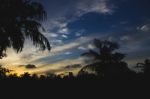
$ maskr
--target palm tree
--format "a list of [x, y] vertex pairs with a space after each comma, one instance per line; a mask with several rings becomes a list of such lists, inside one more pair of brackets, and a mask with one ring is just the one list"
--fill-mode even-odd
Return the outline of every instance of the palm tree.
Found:
[[95, 39], [94, 42], [94, 44], [97, 49], [97, 51], [93, 50], [89, 50], [88, 52], [82, 54], [82, 56], [91, 57], [89, 58], [93, 57], [93, 59], [91, 59], [92, 64], [86, 65], [88, 66], [83, 67], [79, 73], [79, 75], [81, 75], [85, 73], [87, 74], [88, 69], [89, 70], [96, 71], [97, 74], [101, 76], [105, 76], [103, 75], [112, 72], [122, 72], [130, 70], [127, 68], [127, 64], [126, 63], [122, 61], [125, 57], [127, 55], [114, 51], [118, 49], [119, 49], [119, 45], [117, 43], [108, 41], [101, 41], [97, 39]]
[[0, 39], [0, 58], [6, 56], [6, 52], [7, 48], [13, 48], [17, 53], [22, 51], [22, 50], [24, 46], [25, 39], [31, 39], [31, 40], [33, 43], [33, 45], [41, 49], [42, 50], [46, 50], [46, 49], [50, 50], [51, 48], [48, 39], [39, 31], [43, 31], [44, 30], [41, 24], [40, 25], [40, 21], [44, 21], [46, 18], [46, 13], [43, 7], [40, 3], [35, 2], [31, 2], [31, 0], [0, 0]]
[[95, 39], [94, 42], [95, 47], [98, 49], [98, 52], [94, 51], [95, 50], [90, 50], [87, 52], [82, 54], [82, 56], [86, 56], [90, 57], [89, 56], [94, 58], [94, 61], [97, 61], [105, 63], [112, 62], [120, 62], [125, 56], [125, 54], [120, 53], [116, 52], [114, 53], [115, 50], [119, 49], [119, 45], [116, 43], [108, 41], [101, 41], [97, 39]]

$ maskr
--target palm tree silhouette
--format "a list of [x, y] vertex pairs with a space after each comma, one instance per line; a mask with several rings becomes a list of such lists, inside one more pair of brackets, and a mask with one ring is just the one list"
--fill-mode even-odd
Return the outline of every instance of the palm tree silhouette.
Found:
[[97, 52], [93, 50], [89, 50], [89, 52], [83, 53], [82, 56], [92, 56], [94, 59], [94, 61], [99, 61], [105, 63], [112, 62], [110, 61], [118, 62], [122, 60], [125, 56], [125, 54], [119, 53], [118, 52], [114, 53], [113, 52], [118, 49], [119, 49], [119, 45], [116, 43], [108, 41], [101, 41], [97, 39], [95, 39], [94, 42], [95, 47], [98, 49], [98, 52]]
[[17, 53], [22, 51], [24, 45], [25, 39], [31, 39], [31, 40], [33, 43], [33, 45], [41, 49], [42, 50], [48, 49], [49, 51], [51, 48], [49, 42], [45, 36], [39, 32], [44, 30], [41, 24], [40, 25], [40, 21], [44, 21], [46, 18], [46, 13], [43, 7], [40, 3], [35, 2], [31, 2], [31, 0], [0, 0], [0, 39], [0, 58], [6, 56], [6, 52], [7, 48], [12, 47]]
[[104, 75], [110, 75], [119, 73], [123, 73], [129, 71], [129, 70], [126, 63], [122, 61], [125, 57], [127, 55], [114, 51], [118, 49], [119, 49], [119, 45], [117, 43], [108, 41], [103, 41], [96, 39], [94, 40], [94, 44], [97, 49], [97, 51], [93, 50], [89, 50], [88, 52], [82, 54], [82, 56], [91, 57], [93, 57], [93, 59], [91, 59], [92, 64], [86, 65], [88, 66], [83, 67], [79, 73], [79, 75], [81, 75], [85, 73], [86, 75], [88, 70], [96, 71], [97, 75], [102, 76], [100, 77], [104, 77]]

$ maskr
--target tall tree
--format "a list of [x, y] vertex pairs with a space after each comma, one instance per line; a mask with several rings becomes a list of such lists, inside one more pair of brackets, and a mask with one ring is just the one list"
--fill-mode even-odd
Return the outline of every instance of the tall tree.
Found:
[[6, 49], [12, 47], [17, 53], [22, 51], [22, 50], [24, 46], [25, 39], [31, 39], [31, 40], [33, 43], [33, 45], [41, 49], [42, 50], [46, 50], [46, 49], [50, 50], [51, 48], [48, 39], [39, 31], [43, 31], [44, 30], [41, 24], [40, 25], [40, 21], [42, 21], [46, 19], [46, 12], [41, 4], [36, 2], [32, 2], [31, 0], [0, 0], [0, 39], [0, 58], [6, 56]]
[[95, 50], [90, 50], [87, 52], [82, 54], [82, 56], [85, 56], [90, 58], [93, 57], [91, 60], [91, 63], [93, 63], [88, 65], [84, 67], [83, 67], [79, 73], [79, 75], [81, 75], [85, 73], [86, 75], [87, 73], [87, 71], [90, 70], [95, 71], [99, 76], [104, 77], [105, 74], [105, 76], [120, 75], [120, 74], [125, 75], [122, 73], [128, 72], [129, 70], [126, 63], [122, 61], [125, 57], [125, 54], [123, 54], [115, 51], [118, 49], [119, 49], [119, 45], [117, 43], [108, 41], [103, 41], [96, 39], [94, 40], [94, 44], [97, 49]]
[[125, 56], [126, 55], [121, 53], [115, 52], [114, 51], [118, 49], [119, 49], [119, 45], [117, 43], [108, 41], [101, 41], [97, 39], [94, 40], [94, 45], [98, 50], [98, 52], [97, 52], [94, 50], [90, 50], [87, 52], [82, 54], [82, 56], [92, 56], [94, 59], [94, 61], [99, 61], [104, 63], [113, 62], [120, 62]]

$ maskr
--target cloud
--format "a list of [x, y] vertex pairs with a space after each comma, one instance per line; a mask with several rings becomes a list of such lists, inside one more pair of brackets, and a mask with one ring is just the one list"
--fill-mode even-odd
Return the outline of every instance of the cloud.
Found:
[[68, 34], [69, 32], [68, 28], [60, 28], [62, 29], [58, 30], [58, 33], [63, 34]]
[[138, 30], [145, 32], [150, 32], [150, 24], [147, 24], [140, 27], [137, 27]]
[[[51, 52], [47, 51], [41, 51], [37, 49], [33, 46], [32, 47], [32, 43], [29, 41], [26, 42], [24, 48], [22, 52], [18, 54], [16, 53], [11, 49], [7, 50], [8, 55], [9, 56], [1, 60], [1, 64], [5, 65], [9, 65], [10, 67], [10, 65], [14, 66], [22, 64], [31, 64], [29, 63], [35, 64], [39, 66], [41, 65], [51, 63], [47, 60], [56, 56], [58, 56], [64, 54], [64, 53], [69, 55], [70, 53], [71, 55], [71, 50], [72, 50], [79, 47], [80, 46], [92, 40], [94, 38], [90, 37], [80, 37], [80, 38], [73, 40], [69, 41], [69, 42], [64, 44], [62, 40], [52, 40], [51, 42], [52, 44], [56, 43], [58, 44], [59, 45], [55, 45], [52, 49]], [[57, 43], [61, 43], [62, 44], [59, 44]]]
[[75, 33], [76, 38], [77, 37], [78, 37], [82, 36], [85, 32], [87, 30], [82, 29], [78, 31]]
[[88, 49], [82, 46], [81, 46], [77, 48], [80, 50], [86, 50]]
[[72, 43], [65, 44], [61, 46], [58, 46], [52, 49], [51, 53], [55, 53], [62, 52], [76, 48], [79, 46], [92, 40], [92, 38], [88, 37], [82, 37], [78, 39], [75, 39], [77, 40], [70, 42]]
[[[63, 44], [56, 46], [52, 48], [51, 52], [39, 52], [41, 51], [35, 52], [31, 52], [33, 53], [37, 53], [35, 54], [31, 54], [32, 60], [28, 60], [28, 58], [27, 56], [24, 60], [28, 61], [29, 64], [30, 62], [34, 64], [47, 64], [52, 62], [47, 59], [55, 58], [60, 55], [64, 55], [65, 54], [69, 55], [72, 54], [70, 51], [77, 48], [82, 45], [94, 39], [91, 37], [81, 37], [79, 38], [75, 40], [73, 40], [68, 43]], [[25, 54], [21, 55], [24, 56], [24, 55]]]
[[[48, 36], [53, 38], [59, 37], [58, 36], [58, 34], [54, 33], [50, 33]], [[46, 36], [46, 37], [47, 37], [47, 36]]]
[[38, 68], [36, 66], [32, 64], [25, 65], [25, 68], [28, 69], [33, 69]]
[[55, 0], [48, 0], [44, 1], [38, 0], [39, 2], [43, 3], [43, 4], [46, 8], [48, 15], [48, 19], [47, 21], [43, 23], [44, 27], [49, 30], [52, 30], [56, 28], [58, 29], [58, 33], [65, 34], [69, 34], [70, 31], [69, 30], [67, 27], [67, 25], [68, 23], [77, 19], [83, 15], [92, 12], [94, 12], [102, 14], [112, 14], [114, 12], [114, 8], [115, 8], [113, 3], [111, 2], [110, 4], [110, 0], [73, 0], [75, 1], [69, 0], [61, 0], [63, 1]]
[[86, 45], [82, 46], [79, 46], [78, 48], [79, 50], [83, 50], [83, 51], [91, 49], [95, 49], [95, 46], [92, 44], [87, 44], [89, 45], [84, 46]]
[[113, 12], [113, 10], [114, 6], [109, 4], [108, 1], [109, 0], [81, 0], [81, 3], [80, 1], [77, 7], [79, 16], [80, 15], [83, 15], [84, 13], [95, 12], [103, 14], [112, 14]]
[[15, 53], [14, 52], [12, 49], [8, 49], [7, 52], [8, 56], [3, 58], [3, 59], [0, 60], [1, 62], [0, 63], [3, 65], [9, 65], [11, 63], [13, 65], [18, 65], [23, 62], [22, 58], [21, 60], [18, 53], [18, 55]]
[[119, 40], [123, 41], [127, 41], [131, 40], [131, 37], [126, 35], [119, 38], [121, 39]]
[[69, 37], [66, 35], [62, 35], [63, 38], [67, 39]]
[[71, 52], [66, 52], [63, 54], [68, 55], [74, 54]]
[[[52, 24], [54, 26], [49, 29], [49, 30], [53, 29], [51, 30], [56, 29], [56, 33], [63, 34], [69, 34], [69, 28], [67, 26], [68, 23], [65, 21], [63, 20], [65, 19], [58, 19], [54, 20], [48, 24]], [[59, 18], [59, 17], [58, 16], [58, 18]]]
[[74, 65], [69, 65], [63, 68], [66, 69], [72, 69], [81, 68], [83, 66], [80, 64], [72, 64]]
[[43, 35], [49, 39], [56, 38], [59, 36], [57, 33], [47, 32], [43, 32]]

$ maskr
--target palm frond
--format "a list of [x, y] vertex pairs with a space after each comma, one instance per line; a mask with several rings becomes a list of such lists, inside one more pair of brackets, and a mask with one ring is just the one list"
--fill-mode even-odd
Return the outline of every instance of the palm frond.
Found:
[[99, 48], [99, 50], [102, 46], [102, 42], [100, 40], [96, 39], [94, 39], [94, 43], [95, 47]]
[[31, 39], [34, 45], [42, 50], [46, 50], [46, 49], [50, 50], [51, 48], [48, 40], [41, 32], [43, 29], [42, 25], [38, 22], [43, 21], [46, 19], [47, 15], [45, 11], [43, 6], [39, 3], [35, 2], [31, 2], [31, 0], [0, 0], [0, 14], [1, 12], [0, 21], [0, 56], [2, 56], [2, 53], [6, 51], [7, 49], [7, 48], [11, 47], [17, 52], [21, 52], [24, 46], [24, 42], [26, 38], [27, 38]]
[[119, 61], [120, 61], [126, 57], [126, 54], [124, 54], [116, 52], [116, 53], [112, 55], [114, 60]]
[[112, 51], [118, 49], [119, 49], [119, 45], [117, 43], [113, 42], [109, 42], [111, 52]]
[[48, 39], [41, 33], [39, 31], [39, 27], [41, 27], [41, 24], [37, 22], [29, 20], [28, 21], [22, 22], [22, 24], [25, 28], [25, 32], [24, 33], [26, 37], [32, 40], [34, 45], [37, 47], [42, 48], [40, 49], [45, 50], [47, 48], [49, 51], [51, 49]]

